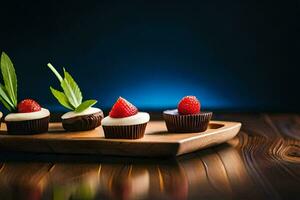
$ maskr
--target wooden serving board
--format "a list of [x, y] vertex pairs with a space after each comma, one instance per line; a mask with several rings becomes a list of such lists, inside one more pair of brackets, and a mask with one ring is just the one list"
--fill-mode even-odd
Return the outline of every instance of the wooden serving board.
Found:
[[150, 121], [147, 126], [144, 138], [135, 140], [117, 139], [105, 139], [104, 136], [102, 126], [92, 131], [78, 132], [65, 132], [60, 123], [50, 123], [49, 133], [33, 135], [7, 135], [5, 126], [3, 123], [0, 133], [0, 151], [13, 151], [47, 153], [82, 154], [116, 155], [121, 156], [143, 156], [147, 157], [170, 156], [176, 156], [184, 154], [225, 142], [238, 134], [242, 123], [235, 122], [215, 121], [211, 121], [209, 127], [205, 132], [199, 133], [184, 133], [182, 134], [168, 133], [164, 121]]

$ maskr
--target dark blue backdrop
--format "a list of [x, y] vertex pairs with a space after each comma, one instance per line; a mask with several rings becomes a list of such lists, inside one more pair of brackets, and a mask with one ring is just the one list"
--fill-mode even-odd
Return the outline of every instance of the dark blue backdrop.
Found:
[[298, 91], [299, 81], [299, 28], [299, 3], [295, 1], [225, 1], [220, 0], [202, 1], [171, 1], [118, 1], [45, 1], [1, 2], [0, 50], [6, 51], [14, 61], [19, 81], [19, 99], [29, 97], [37, 99], [44, 107], [49, 107], [55, 111], [63, 110], [49, 93], [49, 85], [58, 87], [57, 81], [45, 65], [50, 62], [57, 67], [66, 67], [78, 82], [86, 98], [95, 98], [99, 100], [98, 106], [107, 109], [112, 105], [118, 96], [122, 96], [133, 102], [141, 109], [153, 109], [157, 110], [175, 106], [182, 96], [192, 94], [198, 96], [206, 109], [251, 110], [300, 111]]

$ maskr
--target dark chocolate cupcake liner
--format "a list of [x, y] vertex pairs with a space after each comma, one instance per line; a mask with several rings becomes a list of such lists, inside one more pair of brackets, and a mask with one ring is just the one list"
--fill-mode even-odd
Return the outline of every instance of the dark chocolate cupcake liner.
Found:
[[8, 134], [16, 135], [35, 134], [44, 133], [48, 132], [49, 122], [49, 120], [50, 116], [44, 118], [32, 120], [18, 121], [6, 121], [7, 130]]
[[209, 122], [212, 116], [212, 112], [201, 112], [201, 113], [193, 115], [176, 115], [163, 113], [163, 117], [166, 123], [167, 128], [169, 132], [178, 133], [182, 133], [201, 132], [207, 130]]
[[104, 117], [103, 112], [99, 112], [97, 113], [83, 116], [73, 117], [75, 118], [63, 119], [62, 122], [63, 128], [68, 131], [83, 131], [92, 130], [100, 126], [101, 125], [101, 121], [103, 118]]
[[120, 126], [102, 126], [104, 131], [105, 138], [116, 139], [138, 139], [143, 137], [144, 135], [147, 124], [148, 123], [145, 123], [136, 125]]

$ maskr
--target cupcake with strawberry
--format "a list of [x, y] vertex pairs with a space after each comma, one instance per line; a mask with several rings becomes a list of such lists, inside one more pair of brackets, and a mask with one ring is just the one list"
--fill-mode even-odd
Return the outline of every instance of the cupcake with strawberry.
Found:
[[98, 108], [92, 107], [98, 102], [95, 100], [88, 100], [82, 101], [83, 99], [81, 91], [79, 87], [75, 81], [69, 73], [63, 68], [64, 74], [63, 78], [54, 67], [49, 63], [48, 66], [58, 79], [61, 87], [63, 91], [62, 92], [51, 87], [50, 89], [53, 95], [58, 101], [62, 106], [70, 110], [70, 112], [65, 113], [62, 117], [62, 124], [65, 130], [70, 131], [85, 131], [95, 129], [101, 125], [101, 121], [104, 116], [102, 110]]
[[177, 109], [163, 111], [163, 117], [166, 123], [167, 128], [169, 132], [179, 133], [183, 133], [202, 132], [206, 130], [208, 126], [210, 120], [212, 116], [212, 112], [204, 112], [200, 111], [201, 105], [198, 99], [194, 96], [187, 96], [183, 98], [182, 98], [178, 105]]
[[0, 100], [2, 103], [11, 113], [6, 116], [4, 120], [7, 126], [7, 132], [10, 134], [32, 134], [43, 133], [48, 131], [48, 126], [49, 122], [50, 114], [49, 110], [41, 107], [35, 100], [29, 99], [25, 99], [18, 103], [17, 96], [17, 78], [13, 64], [8, 56], [3, 52], [1, 56], [1, 70], [3, 78], [4, 83], [0, 88]]
[[109, 113], [109, 116], [105, 117], [102, 121], [102, 126], [104, 130], [105, 137], [108, 138], [132, 139], [138, 139], [143, 137], [144, 135], [147, 124], [149, 122], [150, 118], [149, 114], [145, 112], [139, 112], [137, 108], [132, 104], [125, 99], [120, 96]]
[[0, 126], [1, 128], [2, 116], [3, 118], [3, 114], [0, 110]]

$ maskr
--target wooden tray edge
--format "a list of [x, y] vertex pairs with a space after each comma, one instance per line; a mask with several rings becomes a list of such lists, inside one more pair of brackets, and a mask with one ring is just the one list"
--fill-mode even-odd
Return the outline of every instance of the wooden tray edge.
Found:
[[186, 139], [182, 141], [181, 142], [179, 146], [177, 153], [176, 151], [176, 156], [182, 155], [188, 153], [189, 153], [202, 149], [212, 146], [214, 146], [225, 142], [235, 137], [239, 132], [241, 128], [242, 124], [238, 122], [237, 122], [215, 121], [224, 123], [224, 127], [220, 128], [213, 132], [209, 134], [201, 135]]

